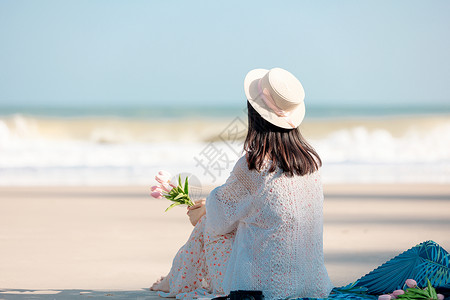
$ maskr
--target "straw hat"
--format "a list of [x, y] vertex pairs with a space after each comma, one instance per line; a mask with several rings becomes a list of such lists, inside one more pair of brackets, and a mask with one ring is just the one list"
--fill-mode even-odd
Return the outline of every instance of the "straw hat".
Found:
[[305, 113], [304, 99], [305, 95], [304, 90], [299, 80], [289, 72], [280, 68], [274, 68], [270, 70], [262, 69], [255, 69], [250, 71], [245, 77], [244, 84], [245, 95], [252, 106], [265, 120], [279, 127], [288, 129], [297, 128], [303, 120]]

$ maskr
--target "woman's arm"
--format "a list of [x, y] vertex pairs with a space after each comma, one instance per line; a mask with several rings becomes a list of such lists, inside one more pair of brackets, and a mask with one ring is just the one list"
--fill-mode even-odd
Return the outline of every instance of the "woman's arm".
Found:
[[206, 210], [206, 230], [217, 235], [229, 233], [236, 229], [239, 222], [248, 216], [252, 208], [254, 196], [250, 194], [249, 190], [247, 189], [246, 184], [252, 184], [248, 182], [248, 168], [246, 164], [245, 155], [237, 162], [225, 184], [214, 189], [207, 197], [205, 206]]

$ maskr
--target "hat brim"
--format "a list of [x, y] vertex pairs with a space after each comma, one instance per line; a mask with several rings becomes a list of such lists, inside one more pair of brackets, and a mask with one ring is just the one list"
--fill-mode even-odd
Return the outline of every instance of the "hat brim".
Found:
[[283, 117], [279, 116], [275, 113], [267, 106], [262, 98], [259, 94], [258, 88], [258, 84], [259, 80], [267, 74], [270, 70], [262, 69], [254, 69], [249, 72], [246, 76], [244, 80], [244, 91], [247, 99], [254, 109], [260, 114], [262, 118], [276, 126], [287, 129], [291, 129], [296, 128], [300, 125], [304, 118], [305, 114], [305, 106], [304, 102], [298, 105], [295, 109], [291, 111], [290, 116], [290, 120], [294, 127]]

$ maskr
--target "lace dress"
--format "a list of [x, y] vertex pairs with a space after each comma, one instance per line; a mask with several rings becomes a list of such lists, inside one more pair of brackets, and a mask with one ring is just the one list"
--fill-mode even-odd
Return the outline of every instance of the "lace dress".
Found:
[[224, 295], [233, 290], [262, 290], [266, 299], [282, 299], [296, 297], [327, 297], [333, 287], [324, 265], [323, 250], [323, 192], [319, 171], [309, 175], [288, 177], [279, 168], [273, 173], [267, 173], [268, 165], [260, 172], [248, 170], [245, 155], [239, 159], [225, 184], [214, 189], [206, 198], [206, 215], [196, 225], [188, 241], [179, 251], [174, 259], [169, 276], [170, 293], [159, 292], [160, 296], [166, 297], [189, 298]]

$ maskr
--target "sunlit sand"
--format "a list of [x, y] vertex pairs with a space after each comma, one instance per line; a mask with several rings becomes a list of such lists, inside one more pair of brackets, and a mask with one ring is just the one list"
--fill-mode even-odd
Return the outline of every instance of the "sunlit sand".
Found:
[[[128, 299], [139, 297], [155, 298], [155, 293], [145, 290], [160, 276], [168, 272], [174, 255], [178, 249], [186, 240], [192, 228], [186, 216], [186, 208], [176, 208], [164, 214], [168, 201], [149, 198], [147, 186], [123, 187], [0, 187], [0, 284], [1, 290], [0, 298], [11, 299], [28, 296], [34, 299], [52, 299], [56, 294], [65, 298], [85, 296], [106, 297], [113, 295]], [[446, 185], [347, 185], [325, 185], [324, 230], [324, 245], [326, 265], [333, 283], [338, 286], [354, 281], [382, 263], [403, 251], [425, 240], [433, 240], [448, 250], [450, 246], [450, 187]]]

